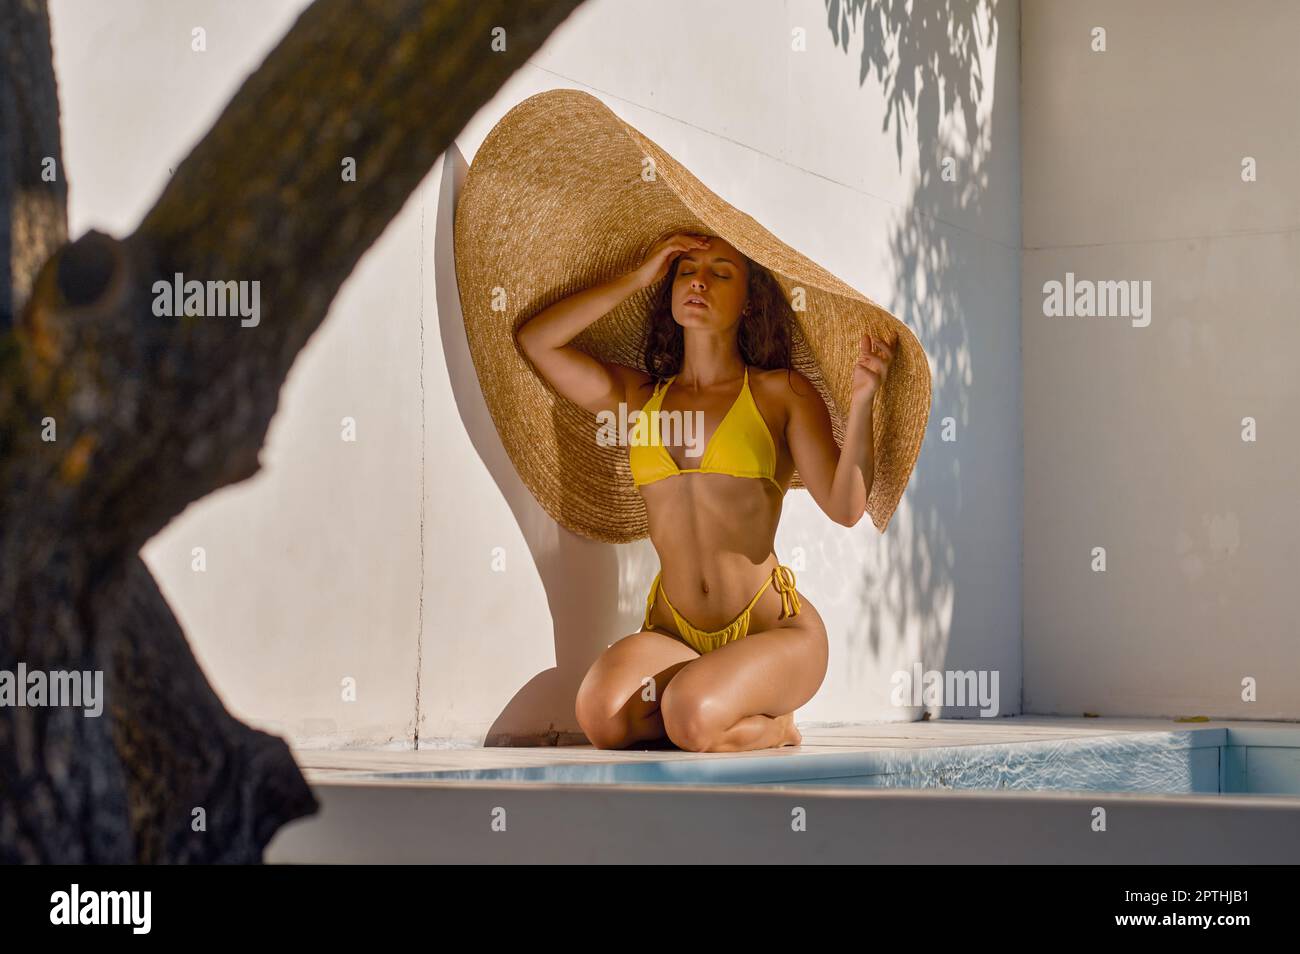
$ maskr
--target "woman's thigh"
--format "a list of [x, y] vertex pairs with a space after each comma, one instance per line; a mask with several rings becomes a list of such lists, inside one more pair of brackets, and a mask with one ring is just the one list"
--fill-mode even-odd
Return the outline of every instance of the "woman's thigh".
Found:
[[[620, 639], [604, 651], [590, 667], [579, 689], [575, 709], [580, 724], [589, 736], [603, 737], [610, 742], [629, 721], [642, 719], [658, 710], [667, 685], [689, 663], [700, 658], [696, 651], [679, 640], [663, 633], [643, 630]], [[596, 737], [592, 744], [601, 744]]]
[[774, 718], [796, 710], [814, 696], [824, 680], [828, 664], [828, 643], [825, 625], [814, 607], [804, 599], [799, 615], [766, 630], [754, 631], [689, 663], [673, 680], [662, 701], [665, 723], [710, 721], [716, 729], [726, 729], [745, 717], [761, 714]]

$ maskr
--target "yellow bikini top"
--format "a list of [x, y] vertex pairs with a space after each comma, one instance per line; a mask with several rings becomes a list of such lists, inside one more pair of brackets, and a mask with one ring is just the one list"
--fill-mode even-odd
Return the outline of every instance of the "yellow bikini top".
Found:
[[[673, 375], [658, 387], [642, 409], [643, 419], [648, 420], [649, 441], [642, 443], [632, 443], [629, 448], [629, 462], [635, 485], [639, 487], [668, 477], [686, 473], [718, 473], [734, 476], [769, 480], [780, 491], [775, 475], [777, 457], [776, 446], [766, 422], [754, 401], [748, 382], [748, 367], [739, 394], [709, 440], [697, 468], [679, 468], [661, 440], [659, 412], [668, 389], [677, 375]], [[680, 429], [670, 429], [670, 433], [680, 435]]]

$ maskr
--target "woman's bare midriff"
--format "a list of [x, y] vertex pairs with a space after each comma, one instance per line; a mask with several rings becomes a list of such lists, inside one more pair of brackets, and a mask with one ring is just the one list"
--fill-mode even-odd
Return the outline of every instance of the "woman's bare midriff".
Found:
[[[768, 480], [709, 473], [673, 475], [640, 488], [647, 508], [650, 539], [659, 557], [662, 572], [661, 585], [676, 610], [699, 629], [716, 630], [728, 625], [745, 607], [780, 562], [774, 552], [774, 538], [782, 507], [782, 496]], [[770, 585], [751, 612], [750, 631], [768, 629], [778, 624], [781, 606], [780, 594]], [[659, 596], [649, 617], [656, 628], [678, 635], [671, 613]]]

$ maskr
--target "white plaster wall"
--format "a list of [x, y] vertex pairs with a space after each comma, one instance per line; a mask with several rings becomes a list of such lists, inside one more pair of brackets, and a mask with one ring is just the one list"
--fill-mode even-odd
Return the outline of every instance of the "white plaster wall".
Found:
[[[1040, 713], [1300, 719], [1300, 667], [1296, 666], [1295, 615], [1288, 574], [1300, 555], [1300, 510], [1294, 499], [1300, 460], [1295, 355], [1300, 345], [1300, 125], [1294, 121], [1300, 66], [1294, 55], [1300, 6], [1286, 0], [1145, 0], [1140, 4], [1103, 0], [1084, 4], [1028, 0], [1023, 11], [1025, 577], [1024, 625], [1025, 711]], [[1046, 318], [1042, 285], [1069, 272], [1085, 279], [1151, 281], [1151, 322], [1143, 328], [1121, 318]], [[1242, 160], [1249, 155], [1258, 163], [1258, 181], [1242, 182]], [[1095, 26], [1106, 29], [1106, 52], [1090, 49]], [[1243, 701], [1242, 682], [1257, 679], [1258, 701]], [[1244, 443], [1242, 420], [1255, 419], [1258, 440]], [[1097, 547], [1106, 549], [1105, 573], [1093, 569]]]
[[[197, 659], [228, 708], [241, 718], [305, 744], [408, 744], [413, 734], [418, 655], [420, 422], [418, 369], [420, 269], [418, 201], [393, 222], [340, 291], [327, 321], [310, 341], [288, 377], [255, 477], [193, 504], [145, 547], [143, 555], [187, 633]], [[179, 162], [211, 125], [231, 96], [307, 5], [301, 0], [249, 3], [140, 0], [53, 0], [51, 18], [70, 190], [70, 229], [73, 236], [92, 226], [121, 235], [132, 231]], [[340, 423], [345, 415], [356, 419], [358, 440], [343, 442]], [[191, 50], [191, 30], [206, 30], [206, 53]], [[206, 573], [191, 570], [194, 547], [205, 548]], [[356, 680], [356, 702], [343, 701], [343, 680]]]
[[[144, 551], [215, 686], [236, 715], [311, 745], [431, 745], [573, 737], [573, 695], [589, 663], [612, 640], [637, 629], [657, 560], [647, 543], [616, 547], [580, 539], [553, 525], [521, 487], [490, 427], [465, 348], [451, 272], [450, 231], [456, 184], [491, 125], [521, 98], [557, 85], [590, 91], [688, 165], [711, 188], [910, 323], [932, 357], [933, 416], [916, 472], [887, 533], [835, 526], [802, 491], [790, 493], [776, 546], [828, 623], [832, 653], [827, 682], [796, 717], [803, 724], [920, 718], [921, 708], [891, 706], [891, 674], [910, 667], [997, 670], [1000, 714], [1018, 712], [1020, 693], [1020, 250], [1019, 11], [1016, 3], [936, 3], [950, 18], [912, 23], [901, 54], [877, 9], [865, 41], [860, 15], [838, 48], [821, 0], [669, 2], [654, 5], [588, 0], [477, 115], [352, 276], [289, 376], [256, 478], [192, 506]], [[304, 4], [239, 4], [53, 1], [54, 37], [63, 104], [74, 235], [91, 223], [128, 232], [156, 195], [170, 162], [185, 153]], [[208, 26], [209, 53], [189, 52], [190, 26]], [[358, 419], [357, 443], [338, 439], [343, 415]], [[191, 547], [207, 547], [208, 572], [190, 570]], [[357, 678], [357, 702], [341, 700], [340, 681]], [[953, 18], [975, 31], [969, 44], [948, 23]], [[791, 50], [795, 28], [806, 30], [806, 51]], [[974, 716], [978, 710], [949, 708], [934, 714]]]

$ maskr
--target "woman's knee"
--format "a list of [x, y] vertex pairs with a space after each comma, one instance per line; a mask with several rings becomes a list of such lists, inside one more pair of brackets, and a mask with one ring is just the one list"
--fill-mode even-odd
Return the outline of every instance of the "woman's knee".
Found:
[[676, 680], [665, 689], [661, 704], [665, 732], [672, 743], [683, 750], [702, 752], [708, 750], [725, 726], [720, 725], [724, 715], [712, 694], [692, 687], [689, 682]]
[[681, 658], [683, 651], [659, 634], [636, 633], [626, 638], [605, 651], [591, 666], [580, 685], [575, 702], [575, 714], [581, 727], [595, 747], [602, 748], [622, 748], [634, 741], [664, 735], [657, 723], [661, 700], [671, 681], [690, 660]]
[[603, 667], [598, 664], [590, 670], [579, 688], [575, 702], [575, 715], [580, 726], [594, 747], [601, 748], [622, 748], [638, 739], [638, 721], [652, 715], [657, 709], [656, 699], [646, 697], [645, 679], [640, 689], [630, 690], [626, 674], [612, 671], [610, 667]]
[[593, 746], [597, 748], [617, 748], [624, 744], [628, 733], [627, 716], [608, 684], [596, 677], [594, 666], [579, 688], [575, 703], [575, 715], [580, 726]]

